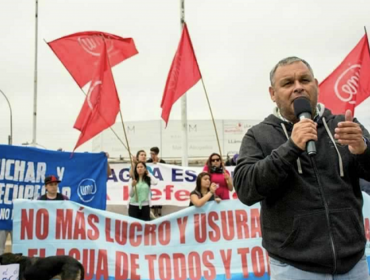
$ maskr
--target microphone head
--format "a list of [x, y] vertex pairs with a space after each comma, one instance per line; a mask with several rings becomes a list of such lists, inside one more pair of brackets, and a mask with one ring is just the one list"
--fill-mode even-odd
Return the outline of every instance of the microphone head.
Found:
[[309, 113], [312, 117], [312, 110], [310, 102], [307, 98], [303, 97], [298, 97], [300, 98], [295, 99], [293, 103], [295, 116], [299, 119], [299, 116], [303, 113]]

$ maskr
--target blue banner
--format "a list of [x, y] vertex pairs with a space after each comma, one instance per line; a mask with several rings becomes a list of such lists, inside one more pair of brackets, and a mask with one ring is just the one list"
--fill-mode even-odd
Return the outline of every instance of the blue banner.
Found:
[[106, 210], [106, 203], [107, 159], [104, 153], [95, 154], [89, 153], [74, 153], [72, 157], [70, 152], [53, 151], [29, 147], [25, 147], [4, 145], [0, 145], [0, 230], [12, 230], [13, 204], [13, 199], [37, 199], [45, 193], [44, 178], [49, 175], [57, 175], [61, 181], [59, 184], [59, 192], [65, 195], [71, 200], [90, 207]]

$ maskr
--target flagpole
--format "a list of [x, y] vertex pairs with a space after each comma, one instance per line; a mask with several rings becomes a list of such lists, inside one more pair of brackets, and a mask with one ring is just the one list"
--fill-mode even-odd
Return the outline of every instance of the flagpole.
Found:
[[209, 99], [207, 91], [205, 85], [202, 75], [201, 74], [201, 79], [203, 87], [207, 101], [211, 116], [215, 132], [218, 146], [221, 159], [222, 163], [223, 161], [222, 152], [220, 143], [217, 129], [215, 121], [212, 110]]
[[[127, 150], [129, 154], [130, 161], [132, 174], [135, 174], [135, 167], [133, 163], [132, 154], [130, 148], [128, 139], [124, 123], [121, 108], [119, 108], [119, 110], [122, 126], [126, 142], [127, 148]], [[136, 185], [134, 186], [133, 186], [135, 190], [135, 196], [137, 202], [138, 200], [138, 194]], [[112, 69], [110, 62], [108, 52], [106, 56], [110, 68]], [[104, 35], [101, 34], [102, 39], [105, 45], [106, 45], [106, 43]], [[117, 89], [114, 78], [113, 77], [113, 82], [115, 86], [116, 90]], [[112, 72], [112, 77], [113, 75], [113, 70]], [[136, 179], [135, 177], [134, 179]], [[117, 93], [118, 95], [118, 92]]]
[[[111, 127], [109, 127], [110, 129], [121, 143], [124, 147], [127, 151], [128, 149], [128, 148], [120, 138], [113, 128]], [[81, 87], [80, 89], [85, 96], [86, 97], [87, 95]], [[98, 112], [100, 116], [101, 117], [105, 120], [103, 117], [103, 115], [102, 117], [99, 111]]]
[[[185, 92], [181, 98], [181, 112], [182, 132], [183, 143], [182, 166], [185, 166], [184, 167], [188, 166], [188, 131], [187, 110], [187, 97]], [[180, 7], [181, 20], [180, 22], [181, 30], [182, 32], [183, 28], [185, 21], [185, 0], [180, 0]]]
[[131, 166], [131, 167], [134, 172], [134, 166], [132, 158], [132, 154], [130, 148], [128, 139], [124, 123], [123, 118], [123, 116], [120, 108], [120, 112], [119, 110], [122, 125], [125, 138], [127, 146], [127, 149], [129, 154]]
[[368, 36], [366, 26], [364, 26], [365, 33], [367, 38], [369, 49], [369, 54], [370, 52], [370, 45]]
[[35, 146], [37, 145], [36, 139], [37, 119], [37, 80], [38, 52], [38, 0], [35, 0], [36, 9], [35, 10], [35, 53], [34, 82], [34, 94], [33, 115], [33, 131], [32, 142], [31, 144]]
[[10, 135], [8, 137], [8, 144], [11, 145], [12, 145], [13, 133], [13, 127], [12, 114], [12, 110], [10, 102], [5, 93], [0, 89], [0, 93], [3, 95], [7, 102], [9, 107], [10, 113]]
[[[131, 165], [133, 168], [132, 154], [130, 148], [126, 131], [124, 124], [123, 117], [121, 109], [121, 107], [119, 111], [120, 115], [121, 121], [123, 129], [126, 142], [126, 146], [125, 147], [127, 150], [129, 154]], [[109, 66], [112, 69], [109, 58], [109, 56], [107, 53], [107, 58]], [[101, 36], [104, 42], [105, 45], [106, 43], [104, 35], [101, 34]], [[113, 82], [115, 86], [116, 90], [117, 89], [114, 78], [113, 77]], [[112, 77], [113, 75], [113, 70], [112, 72]], [[118, 95], [118, 92], [117, 93]]]

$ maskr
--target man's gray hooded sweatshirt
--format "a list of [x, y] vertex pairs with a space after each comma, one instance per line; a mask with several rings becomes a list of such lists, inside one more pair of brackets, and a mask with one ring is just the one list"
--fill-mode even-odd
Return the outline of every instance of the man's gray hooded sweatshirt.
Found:
[[363, 200], [358, 178], [370, 179], [370, 157], [369, 132], [361, 126], [367, 147], [366, 151], [360, 155], [352, 155], [347, 147], [336, 143], [333, 136], [338, 123], [345, 120], [343, 115], [333, 115], [325, 108], [316, 119], [318, 138], [316, 143], [317, 153], [312, 159], [292, 142], [290, 136], [294, 125], [270, 114], [264, 121], [248, 130], [243, 140], [234, 176], [234, 184], [239, 198], [244, 204], [251, 205], [261, 201], [261, 221], [263, 244], [271, 257], [303, 270], [321, 273], [342, 274], [351, 270], [364, 254], [366, 240], [364, 230], [362, 211]]

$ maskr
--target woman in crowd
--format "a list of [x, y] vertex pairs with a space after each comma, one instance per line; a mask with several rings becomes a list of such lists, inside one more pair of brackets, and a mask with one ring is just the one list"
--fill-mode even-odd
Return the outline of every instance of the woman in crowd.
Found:
[[129, 180], [130, 192], [129, 211], [129, 216], [146, 221], [150, 221], [150, 200], [151, 194], [150, 187], [157, 184], [158, 180], [148, 172], [145, 162], [140, 161], [135, 165], [134, 172], [134, 176]]
[[205, 203], [209, 201], [214, 201], [219, 202], [222, 200], [217, 196], [215, 195], [216, 189], [216, 184], [211, 182], [210, 178], [210, 174], [206, 172], [201, 172], [197, 177], [196, 182], [196, 186], [195, 190], [190, 193], [190, 202], [189, 206], [191, 206], [202, 207]]
[[203, 171], [210, 173], [211, 177], [211, 182], [216, 184], [217, 186], [216, 195], [222, 199], [223, 200], [230, 199], [229, 192], [233, 190], [233, 185], [232, 180], [230, 174], [226, 169], [223, 164], [222, 160], [219, 154], [215, 153], [212, 153], [207, 161], [205, 166], [204, 167]]
[[[146, 162], [146, 152], [143, 150], [139, 150], [136, 155], [136, 157], [132, 156], [133, 164], [135, 165], [139, 162]], [[150, 174], [153, 174], [153, 169], [149, 166], [147, 166], [147, 170], [148, 170]], [[133, 177], [134, 175], [132, 171], [131, 170], [131, 166], [129, 169], [130, 173], [130, 177]]]

